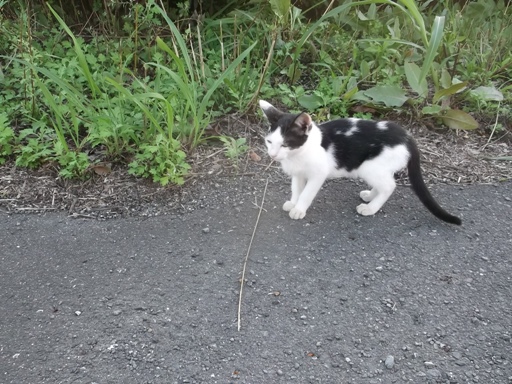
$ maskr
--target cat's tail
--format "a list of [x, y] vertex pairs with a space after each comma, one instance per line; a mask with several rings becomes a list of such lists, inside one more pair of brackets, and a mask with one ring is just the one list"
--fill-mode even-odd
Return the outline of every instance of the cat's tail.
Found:
[[413, 140], [409, 140], [407, 146], [410, 153], [410, 158], [407, 166], [409, 179], [413, 190], [421, 201], [430, 212], [440, 219], [449, 223], [461, 225], [461, 219], [445, 211], [434, 199], [430, 193], [423, 179], [420, 166], [420, 155], [417, 147]]

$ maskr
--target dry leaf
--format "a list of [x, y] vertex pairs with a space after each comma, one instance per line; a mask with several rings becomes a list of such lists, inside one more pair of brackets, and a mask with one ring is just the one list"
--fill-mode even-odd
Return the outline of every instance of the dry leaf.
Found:
[[354, 112], [365, 113], [369, 113], [373, 114], [373, 113], [377, 112], [375, 108], [370, 107], [362, 105], [358, 105], [352, 108], [353, 113]]
[[251, 149], [249, 152], [250, 159], [255, 162], [257, 162], [261, 161], [261, 157], [253, 150]]
[[95, 173], [101, 176], [105, 176], [111, 173], [111, 169], [110, 166], [106, 165], [95, 165], [91, 167]]

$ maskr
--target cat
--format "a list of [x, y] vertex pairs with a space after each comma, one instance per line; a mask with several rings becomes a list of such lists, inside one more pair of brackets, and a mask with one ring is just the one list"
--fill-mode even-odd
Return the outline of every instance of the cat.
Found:
[[405, 130], [395, 123], [387, 121], [376, 121], [353, 118], [338, 119], [317, 125], [307, 113], [292, 114], [283, 112], [261, 99], [259, 105], [271, 126], [265, 140], [269, 156], [280, 164], [284, 172], [291, 176], [291, 198], [283, 204], [283, 210], [288, 211], [291, 219], [302, 219], [327, 178], [347, 177], [362, 178], [372, 189], [360, 192], [360, 198], [365, 202], [356, 207], [357, 212], [364, 216], [375, 215], [392, 194], [396, 186], [394, 174], [406, 167], [413, 190], [428, 210], [438, 218], [452, 224], [461, 225], [461, 219], [445, 211], [432, 197], [423, 180], [420, 167], [420, 153], [413, 139]]

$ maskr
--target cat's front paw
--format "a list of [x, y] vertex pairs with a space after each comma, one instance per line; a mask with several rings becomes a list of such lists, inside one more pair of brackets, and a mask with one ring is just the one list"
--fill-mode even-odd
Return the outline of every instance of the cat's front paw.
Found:
[[375, 214], [377, 212], [370, 208], [368, 204], [361, 204], [357, 206], [356, 209], [358, 213], [364, 216], [370, 216]]
[[285, 211], [289, 212], [290, 211], [295, 207], [295, 203], [294, 205], [291, 201], [286, 201], [283, 205], [282, 209]]
[[370, 202], [373, 198], [371, 191], [367, 190], [364, 190], [360, 192], [360, 197], [363, 201], [368, 202]]
[[299, 219], [303, 219], [305, 216], [306, 212], [301, 210], [294, 207], [294, 208], [291, 209], [289, 213], [290, 218], [295, 220]]

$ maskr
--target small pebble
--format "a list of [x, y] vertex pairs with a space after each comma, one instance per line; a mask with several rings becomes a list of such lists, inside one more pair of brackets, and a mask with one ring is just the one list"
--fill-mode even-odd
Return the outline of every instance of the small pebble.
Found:
[[442, 376], [441, 372], [437, 369], [428, 369], [426, 373], [427, 375], [428, 376], [432, 378], [438, 378]]
[[385, 360], [385, 364], [386, 368], [391, 369], [393, 368], [395, 363], [394, 361], [394, 357], [392, 355], [388, 355]]
[[202, 230], [203, 234], [204, 232], [205, 234], [210, 232], [210, 231], [209, 227], [205, 227], [207, 228], [203, 228]]

